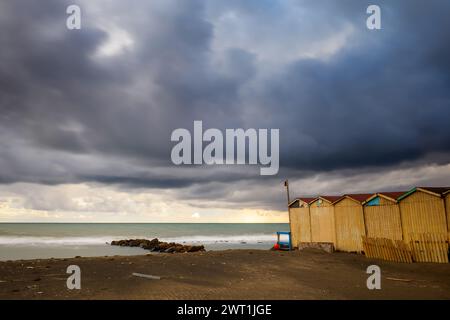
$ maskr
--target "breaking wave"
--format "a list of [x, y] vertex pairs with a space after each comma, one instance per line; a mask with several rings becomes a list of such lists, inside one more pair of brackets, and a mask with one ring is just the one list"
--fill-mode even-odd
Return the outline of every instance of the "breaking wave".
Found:
[[[53, 237], [21, 236], [0, 236], [0, 245], [5, 246], [77, 246], [100, 245], [106, 244], [114, 240], [138, 238], [142, 239], [145, 238], [149, 239], [149, 237], [140, 235], [132, 236], [128, 235], [126, 236], [99, 236], [77, 237]], [[246, 243], [250, 244], [257, 243], [265, 243], [274, 242], [276, 239], [275, 235], [271, 234], [251, 234], [247, 235], [218, 235], [216, 236], [208, 235], [166, 237], [162, 236], [157, 238], [162, 241], [182, 243], [223, 244], [227, 243], [232, 244]]]

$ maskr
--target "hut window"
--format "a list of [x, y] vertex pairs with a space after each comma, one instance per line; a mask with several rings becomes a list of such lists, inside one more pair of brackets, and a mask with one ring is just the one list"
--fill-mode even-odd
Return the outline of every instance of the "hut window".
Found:
[[379, 206], [380, 204], [380, 199], [381, 198], [377, 197], [371, 200], [366, 204], [369, 206]]

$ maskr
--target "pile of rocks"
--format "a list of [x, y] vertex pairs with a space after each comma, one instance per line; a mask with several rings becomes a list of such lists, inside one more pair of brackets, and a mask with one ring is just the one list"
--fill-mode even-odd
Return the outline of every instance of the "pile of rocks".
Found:
[[198, 246], [194, 246], [184, 245], [177, 243], [173, 243], [161, 242], [156, 238], [151, 240], [145, 239], [135, 239], [112, 241], [111, 245], [121, 246], [136, 247], [140, 247], [144, 249], [149, 250], [153, 252], [174, 253], [195, 252], [202, 251], [206, 251], [203, 245]]

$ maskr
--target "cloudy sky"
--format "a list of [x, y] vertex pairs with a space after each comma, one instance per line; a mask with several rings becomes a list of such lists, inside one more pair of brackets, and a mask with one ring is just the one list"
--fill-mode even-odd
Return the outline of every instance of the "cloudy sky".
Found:
[[[321, 1], [305, 0], [128, 0], [39, 0], [8, 0], [0, 2], [0, 221], [147, 222], [287, 222], [283, 181], [290, 178], [292, 196], [399, 190], [405, 190], [417, 185], [435, 186], [450, 185], [450, 1], [372, 0]], [[259, 176], [259, 166], [175, 166], [170, 159], [172, 131], [177, 128], [192, 129], [194, 120], [202, 120], [204, 128], [280, 128], [280, 170], [277, 176]], [[78, 4], [82, 11], [82, 30], [68, 30], [66, 9], [69, 4]], [[374, 31], [366, 28], [368, 4], [381, 5], [382, 29]]]

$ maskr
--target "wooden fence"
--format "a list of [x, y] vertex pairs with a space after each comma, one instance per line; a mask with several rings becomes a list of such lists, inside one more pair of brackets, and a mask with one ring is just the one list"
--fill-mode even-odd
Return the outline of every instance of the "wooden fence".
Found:
[[448, 256], [448, 250], [449, 246], [447, 236], [447, 234], [427, 233], [420, 233], [416, 234], [412, 233], [410, 236], [410, 245], [414, 261], [421, 262], [449, 263]]
[[362, 239], [365, 255], [369, 258], [374, 258], [398, 262], [413, 263], [411, 251], [407, 245], [403, 241], [399, 240], [395, 240], [383, 238], [369, 238], [363, 235]]
[[374, 258], [398, 262], [412, 263], [413, 261], [418, 262], [425, 262], [448, 263], [448, 251], [449, 245], [447, 235], [443, 234], [419, 233], [421, 234], [410, 234], [410, 241], [409, 245], [402, 241], [383, 238], [376, 238], [362, 237], [363, 246], [365, 254], [368, 258]]

